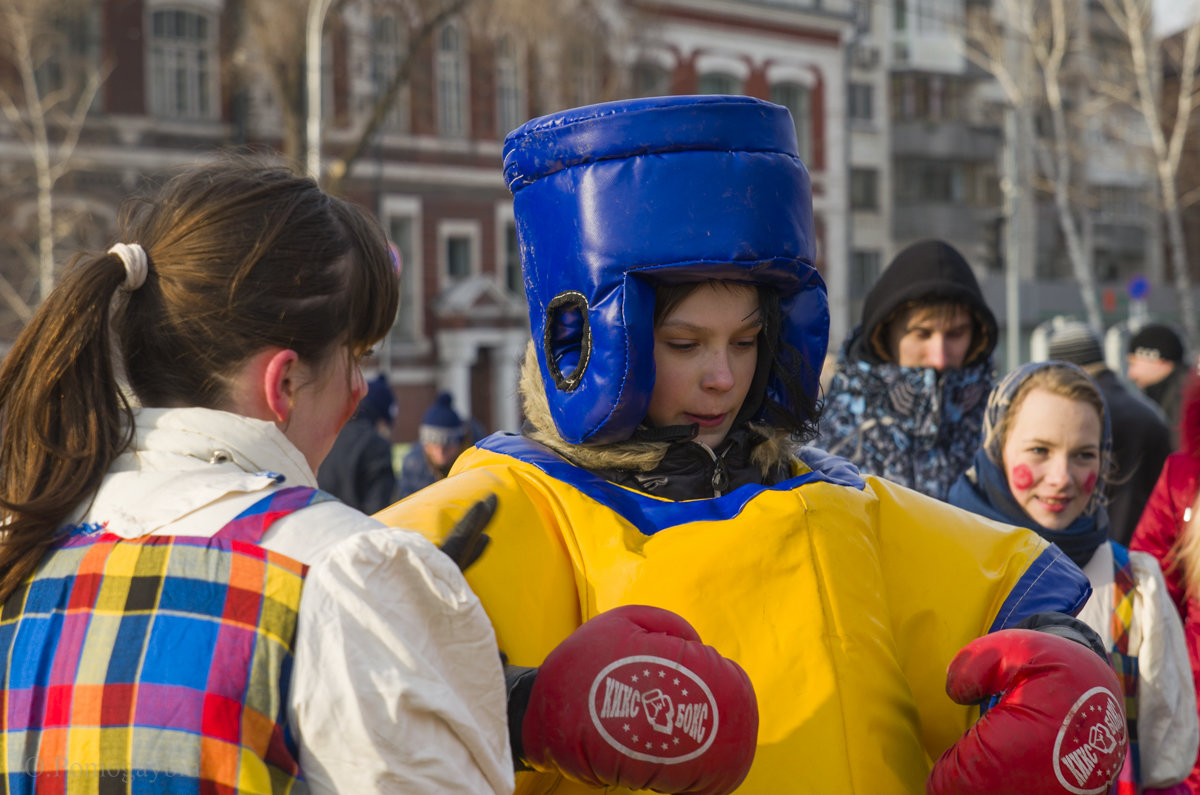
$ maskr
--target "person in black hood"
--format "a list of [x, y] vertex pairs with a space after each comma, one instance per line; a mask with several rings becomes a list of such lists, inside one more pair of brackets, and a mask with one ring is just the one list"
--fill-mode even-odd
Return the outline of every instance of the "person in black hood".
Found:
[[968, 262], [954, 247], [941, 240], [923, 240], [902, 250], [882, 273], [864, 303], [862, 321], [843, 344], [826, 398], [818, 445], [849, 459], [866, 472], [887, 478], [943, 501], [951, 484], [967, 468], [979, 441], [986, 399], [994, 380], [992, 354], [997, 341], [997, 325]]

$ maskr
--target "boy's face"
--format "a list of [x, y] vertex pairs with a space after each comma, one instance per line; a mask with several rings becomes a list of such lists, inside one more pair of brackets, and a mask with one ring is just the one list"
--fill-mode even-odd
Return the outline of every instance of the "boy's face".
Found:
[[962, 367], [972, 342], [972, 323], [969, 311], [963, 306], [947, 307], [913, 307], [901, 311], [888, 325], [888, 349], [893, 361], [903, 367], [931, 367], [939, 372]]
[[1142, 356], [1135, 353], [1127, 355], [1127, 377], [1140, 388], [1144, 389], [1161, 381], [1171, 374], [1175, 366], [1173, 362], [1162, 358]]
[[718, 286], [707, 284], [699, 287], [676, 306], [655, 329], [655, 381], [647, 414], [649, 421], [658, 427], [697, 424], [699, 428], [696, 439], [713, 447], [725, 438], [746, 397], [757, 366], [758, 336], [762, 325], [756, 289], [743, 286]]

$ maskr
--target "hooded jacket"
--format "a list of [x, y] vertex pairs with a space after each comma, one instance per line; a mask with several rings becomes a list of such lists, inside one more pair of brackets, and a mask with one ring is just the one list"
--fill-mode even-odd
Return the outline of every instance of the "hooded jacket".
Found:
[[[864, 303], [863, 320], [842, 345], [826, 399], [818, 444], [830, 452], [847, 458], [864, 470], [944, 501], [953, 482], [968, 467], [979, 440], [987, 397], [992, 385], [994, 366], [991, 358], [997, 339], [997, 324], [965, 259], [948, 244], [932, 240], [919, 242], [902, 251], [881, 275]], [[911, 301], [932, 299], [958, 302], [966, 306], [973, 320], [972, 343], [962, 367], [938, 372], [934, 369], [903, 367], [888, 360], [886, 329], [888, 321]]]
[[[738, 472], [745, 481], [713, 497], [700, 477], [693, 499], [663, 499], [635, 485], [639, 478], [678, 479], [676, 456], [688, 454], [686, 445], [630, 440], [597, 446], [568, 444], [554, 429], [536, 365], [527, 357], [521, 385], [528, 421], [524, 435], [494, 434], [460, 456], [450, 475], [382, 513], [439, 540], [448, 533], [461, 508], [490, 492], [499, 497], [486, 553], [466, 573], [493, 622], [501, 648], [515, 665], [536, 666], [583, 621], [621, 604], [648, 604], [674, 611], [691, 624], [705, 642], [746, 669], [760, 702], [759, 747], [740, 794], [791, 792], [808, 784], [816, 791], [895, 795], [922, 791], [932, 762], [975, 721], [978, 710], [955, 704], [945, 695], [945, 666], [963, 644], [986, 632], [1015, 625], [1036, 611], [1076, 612], [1089, 593], [1082, 576], [1059, 551], [1029, 532], [1016, 532], [858, 472], [844, 461], [811, 448], [796, 450], [770, 432], [750, 450]], [[518, 773], [517, 792], [568, 795], [593, 791], [550, 770]]]

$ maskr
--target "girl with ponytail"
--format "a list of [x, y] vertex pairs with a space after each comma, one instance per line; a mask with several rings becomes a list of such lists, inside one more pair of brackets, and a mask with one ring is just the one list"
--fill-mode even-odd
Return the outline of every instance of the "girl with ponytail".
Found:
[[421, 537], [383, 524], [317, 491], [314, 473], [366, 390], [359, 361], [389, 330], [399, 301], [396, 273], [383, 231], [363, 209], [324, 193], [313, 180], [256, 162], [221, 161], [186, 171], [122, 210], [116, 246], [72, 261], [0, 367], [0, 725], [8, 790], [25, 793], [57, 779], [68, 791], [104, 789], [103, 777], [181, 791], [455, 791], [503, 791], [511, 786], [501, 671], [491, 626], [454, 562]]

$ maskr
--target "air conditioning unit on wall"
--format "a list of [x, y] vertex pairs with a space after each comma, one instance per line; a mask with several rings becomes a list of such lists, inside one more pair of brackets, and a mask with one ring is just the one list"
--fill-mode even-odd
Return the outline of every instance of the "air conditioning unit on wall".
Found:
[[873, 46], [855, 45], [852, 55], [852, 63], [854, 68], [865, 70], [869, 70], [877, 68], [880, 62], [880, 51], [878, 47]]

